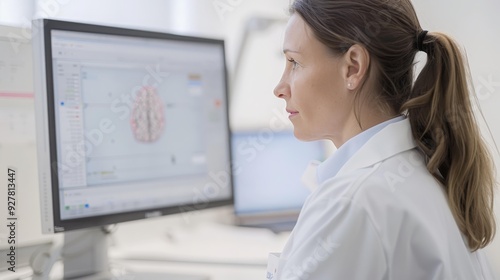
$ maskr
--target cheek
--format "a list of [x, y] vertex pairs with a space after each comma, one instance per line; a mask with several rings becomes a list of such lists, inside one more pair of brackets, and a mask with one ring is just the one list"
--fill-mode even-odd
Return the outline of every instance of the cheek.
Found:
[[342, 89], [335, 81], [332, 80], [328, 81], [324, 81], [320, 83], [311, 84], [308, 108], [310, 118], [313, 118], [315, 123], [330, 127], [337, 126], [338, 122], [343, 122], [350, 111], [351, 107], [345, 95], [342, 91]]
[[296, 105], [301, 107], [297, 109], [307, 110], [308, 116], [312, 118], [312, 115], [325, 116], [332, 112], [332, 110], [338, 110], [341, 102], [342, 93], [341, 92], [341, 83], [339, 83], [339, 73], [331, 67], [302, 68], [299, 72], [294, 73], [292, 87], [292, 99]]
[[332, 82], [331, 80], [323, 79], [317, 79], [311, 83], [309, 89], [311, 104], [317, 110], [321, 112], [327, 111], [338, 103], [338, 96], [339, 98], [338, 90]]

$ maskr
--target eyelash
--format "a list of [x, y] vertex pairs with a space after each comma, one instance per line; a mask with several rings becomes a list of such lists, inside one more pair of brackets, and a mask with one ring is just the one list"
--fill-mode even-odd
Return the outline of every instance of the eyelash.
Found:
[[293, 59], [291, 58], [286, 60], [290, 62], [293, 64], [293, 68], [294, 68], [299, 64]]

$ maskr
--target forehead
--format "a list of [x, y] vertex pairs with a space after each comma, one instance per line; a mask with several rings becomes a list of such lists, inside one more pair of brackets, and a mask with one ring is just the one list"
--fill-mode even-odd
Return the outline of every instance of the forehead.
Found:
[[286, 28], [284, 38], [284, 49], [288, 49], [296, 51], [300, 51], [304, 46], [307, 41], [315, 40], [312, 35], [312, 31], [302, 18], [302, 17], [295, 13], [289, 18]]
[[325, 58], [325, 56], [331, 56], [331, 53], [326, 45], [319, 41], [314, 34], [315, 33], [299, 14], [295, 13], [290, 18], [287, 24], [284, 37], [283, 50], [285, 52], [289, 51], [297, 53], [302, 56], [302, 62], [306, 58], [321, 60]]

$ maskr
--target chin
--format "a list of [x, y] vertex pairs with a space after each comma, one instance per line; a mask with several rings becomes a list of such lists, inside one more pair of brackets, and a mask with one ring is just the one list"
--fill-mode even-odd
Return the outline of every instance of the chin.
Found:
[[306, 133], [295, 128], [294, 129], [294, 135], [298, 140], [303, 141], [313, 141], [320, 140], [318, 137], [314, 137], [314, 136], [308, 133]]

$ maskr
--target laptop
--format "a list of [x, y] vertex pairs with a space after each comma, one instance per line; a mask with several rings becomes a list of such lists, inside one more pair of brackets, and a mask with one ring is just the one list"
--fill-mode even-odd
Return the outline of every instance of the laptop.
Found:
[[235, 203], [234, 207], [237, 225], [268, 228], [275, 232], [289, 231], [293, 229], [303, 204], [310, 192], [303, 184], [301, 180], [302, 175], [311, 160], [324, 161], [326, 154], [325, 143], [321, 141], [303, 142], [296, 139], [292, 131], [273, 132], [269, 130], [263, 130], [237, 131], [232, 133], [232, 156]]

